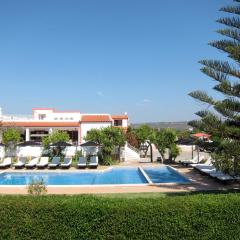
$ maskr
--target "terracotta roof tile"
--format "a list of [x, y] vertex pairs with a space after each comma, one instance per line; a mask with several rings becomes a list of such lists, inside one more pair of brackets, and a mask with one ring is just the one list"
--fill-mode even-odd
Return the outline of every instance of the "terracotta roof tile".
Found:
[[82, 115], [81, 122], [112, 122], [112, 121], [109, 115]]
[[126, 115], [113, 115], [111, 116], [113, 120], [117, 120], [128, 119], [128, 116]]

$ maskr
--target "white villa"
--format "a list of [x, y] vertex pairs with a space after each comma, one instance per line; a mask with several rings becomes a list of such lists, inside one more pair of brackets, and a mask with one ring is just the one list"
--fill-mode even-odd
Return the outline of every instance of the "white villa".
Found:
[[120, 127], [126, 130], [128, 126], [128, 117], [126, 113], [123, 115], [97, 114], [84, 114], [77, 111], [58, 111], [53, 108], [32, 108], [32, 116], [28, 116], [6, 115], [2, 113], [0, 108], [0, 143], [2, 139], [2, 131], [9, 127], [15, 127], [19, 128], [22, 132], [22, 136], [25, 141], [41, 141], [42, 137], [47, 135], [56, 130], [63, 130], [68, 132], [71, 140], [73, 144], [80, 144], [84, 142], [84, 138], [89, 130], [94, 128], [98, 129], [110, 126]]

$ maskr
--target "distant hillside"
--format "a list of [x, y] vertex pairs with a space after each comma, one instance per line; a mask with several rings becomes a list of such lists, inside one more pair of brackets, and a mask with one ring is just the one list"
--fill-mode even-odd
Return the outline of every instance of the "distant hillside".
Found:
[[182, 122], [157, 122], [143, 123], [131, 124], [131, 128], [132, 127], [136, 128], [143, 124], [146, 124], [150, 126], [150, 127], [157, 128], [171, 128], [179, 130], [182, 130], [189, 129], [190, 126], [188, 125], [186, 121]]

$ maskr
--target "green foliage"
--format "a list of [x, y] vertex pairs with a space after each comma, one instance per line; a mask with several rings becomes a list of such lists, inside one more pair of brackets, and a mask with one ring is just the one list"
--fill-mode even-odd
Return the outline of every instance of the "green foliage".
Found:
[[44, 147], [43, 156], [53, 157], [54, 156], [64, 157], [64, 153], [65, 147], [62, 146], [50, 148], [50, 145], [59, 142], [68, 142], [70, 139], [69, 135], [66, 131], [62, 131], [59, 130], [55, 131], [51, 134], [47, 136], [44, 137], [42, 141]]
[[21, 133], [18, 129], [14, 128], [9, 128], [3, 131], [3, 143], [7, 145], [11, 142], [11, 143], [16, 144], [21, 141]]
[[154, 129], [149, 126], [145, 124], [144, 124], [139, 127], [135, 129], [136, 135], [137, 135], [137, 139], [138, 139], [140, 143], [143, 143], [147, 141], [148, 140], [152, 142], [154, 138]]
[[60, 141], [67, 142], [71, 139], [70, 138], [67, 132], [66, 131], [62, 131], [59, 130], [55, 131], [51, 134], [47, 136], [46, 135], [43, 139], [43, 145], [47, 148], [48, 148], [50, 144], [56, 143]]
[[41, 178], [40, 180], [36, 180], [32, 179], [28, 186], [28, 193], [31, 195], [37, 196], [46, 194], [47, 193], [47, 189], [43, 179]]
[[232, 193], [233, 194], [202, 194], [179, 196], [165, 196], [161, 194], [135, 194], [95, 196], [90, 195], [70, 196], [0, 196], [0, 207], [1, 239], [113, 239], [150, 239], [154, 240], [163, 239], [214, 239], [221, 240], [238, 239], [240, 231], [240, 219], [239, 215], [240, 195]]
[[188, 130], [176, 130], [176, 134], [178, 139], [188, 139], [192, 136], [190, 135], [193, 134], [193, 132]]
[[76, 152], [72, 160], [74, 162], [78, 162], [79, 161], [79, 157], [82, 157], [83, 156], [82, 151], [81, 149], [80, 151], [76, 151]]
[[[175, 142], [177, 138], [176, 132], [172, 129], [167, 128], [167, 129], [156, 130], [155, 133], [155, 137], [154, 142], [158, 150], [161, 154], [163, 158], [167, 148], [170, 152], [170, 157], [176, 158], [179, 154], [180, 153], [175, 143]], [[174, 152], [171, 152], [172, 151]]]
[[170, 154], [170, 159], [171, 159], [175, 160], [177, 156], [179, 156], [181, 152], [181, 150], [177, 145], [173, 143], [174, 144], [171, 144], [169, 148]]
[[11, 157], [15, 157], [17, 154], [16, 150], [17, 148], [17, 142], [18, 144], [21, 140], [21, 132], [16, 128], [7, 128], [7, 129], [3, 131], [3, 143], [6, 144], [5, 149], [5, 155]]
[[108, 166], [113, 164], [113, 160], [111, 155], [106, 155], [102, 154], [104, 155], [99, 159], [99, 162], [103, 165], [104, 165]]
[[218, 30], [218, 33], [225, 37], [224, 39], [216, 41], [210, 43], [211, 46], [227, 54], [230, 60], [229, 61], [213, 60], [203, 60], [199, 62], [203, 65], [201, 71], [218, 83], [212, 88], [223, 95], [220, 100], [215, 100], [204, 91], [195, 91], [189, 94], [192, 97], [203, 103], [207, 103], [206, 108], [209, 110], [200, 111], [196, 113], [201, 119], [192, 121], [188, 124], [212, 135], [212, 138], [217, 140], [214, 144], [214, 152], [215, 164], [217, 168], [225, 172], [235, 175], [240, 175], [240, 156], [239, 158], [240, 147], [240, 80], [239, 82], [240, 74], [239, 66], [240, 60], [240, 8], [239, 1], [234, 0], [239, 4], [233, 6], [229, 6], [221, 8], [221, 11], [235, 15], [221, 18], [217, 22], [226, 26], [224, 29]]
[[136, 129], [129, 127], [128, 128], [126, 134], [126, 138], [128, 143], [132, 146], [136, 148], [139, 148], [141, 143], [137, 135], [136, 130]]
[[91, 129], [88, 133], [85, 139], [85, 140], [97, 142], [101, 147], [102, 158], [100, 158], [104, 161], [100, 162], [101, 163], [105, 165], [110, 165], [112, 162], [112, 158], [111, 156], [113, 151], [115, 147], [118, 147], [120, 153], [120, 147], [124, 146], [126, 139], [125, 135], [122, 129], [121, 128], [111, 127], [106, 127], [108, 128], [96, 129]]

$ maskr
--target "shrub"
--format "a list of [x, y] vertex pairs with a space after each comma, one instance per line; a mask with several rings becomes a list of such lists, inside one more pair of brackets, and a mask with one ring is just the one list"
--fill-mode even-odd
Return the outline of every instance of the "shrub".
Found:
[[201, 194], [181, 196], [165, 196], [161, 194], [136, 194], [93, 196], [86, 195], [74, 196], [0, 196], [0, 216], [1, 228], [0, 226], [1, 239], [109, 239], [207, 239], [239, 239], [240, 233], [240, 195], [232, 193], [230, 194]]
[[28, 193], [31, 195], [35, 195], [37, 196], [42, 195], [47, 193], [47, 189], [43, 179], [42, 178], [37, 180], [32, 179], [29, 185], [28, 186]]
[[73, 162], [78, 162], [80, 156], [81, 158], [83, 156], [82, 151], [81, 149], [80, 151], [76, 151], [75, 155], [73, 157]]
[[9, 128], [3, 131], [3, 143], [7, 145], [11, 142], [14, 144], [18, 144], [16, 143], [20, 142], [21, 138], [21, 133], [18, 129], [14, 128]]

